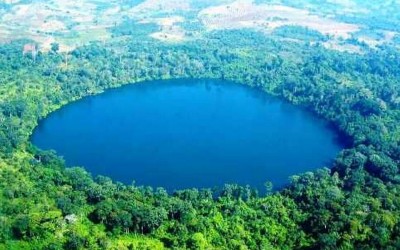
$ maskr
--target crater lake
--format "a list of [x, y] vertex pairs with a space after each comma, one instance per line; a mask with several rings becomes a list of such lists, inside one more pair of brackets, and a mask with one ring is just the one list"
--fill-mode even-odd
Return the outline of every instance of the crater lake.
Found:
[[340, 135], [326, 122], [302, 108], [287, 103], [256, 89], [246, 86], [222, 80], [207, 80], [187, 79], [185, 80], [166, 80], [131, 84], [94, 96], [87, 97], [63, 107], [39, 122], [31, 138], [33, 144], [44, 150], [53, 149], [65, 159], [67, 166], [82, 166], [94, 175], [103, 175], [124, 183], [157, 187], [163, 187], [170, 191], [187, 188], [210, 188], [228, 183], [247, 185], [262, 190], [265, 181], [271, 181], [276, 188], [288, 184], [290, 176], [330, 165], [333, 159], [344, 146]]

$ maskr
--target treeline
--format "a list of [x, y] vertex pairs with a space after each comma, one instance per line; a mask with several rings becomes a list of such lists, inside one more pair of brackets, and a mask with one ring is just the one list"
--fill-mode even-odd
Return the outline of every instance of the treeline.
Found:
[[[150, 40], [131, 40], [117, 39], [107, 44], [93, 43], [64, 55], [56, 49], [46, 54], [39, 53], [35, 61], [29, 56], [20, 56], [24, 40], [0, 47], [0, 155], [0, 247], [42, 249], [133, 249], [187, 248], [194, 249], [293, 249], [297, 248], [324, 249], [395, 249], [400, 247], [400, 220], [399, 173], [400, 149], [399, 106], [400, 52], [388, 46], [366, 54], [350, 54], [328, 50], [319, 45], [278, 41], [259, 33], [247, 31], [212, 32], [204, 40], [178, 45], [163, 45]], [[63, 161], [52, 152], [43, 152], [30, 144], [29, 136], [39, 120], [58, 108], [72, 101], [124, 84], [147, 80], [169, 78], [223, 78], [262, 89], [268, 93], [305, 107], [328, 120], [340, 131], [349, 137], [350, 143], [339, 155], [331, 169], [323, 169], [290, 178], [292, 183], [275, 194], [267, 184], [267, 196], [261, 196], [253, 189], [232, 184], [217, 190], [187, 190], [177, 191], [170, 195], [162, 188], [155, 189], [115, 183], [105, 177], [93, 178], [81, 168], [65, 168]], [[119, 38], [129, 35], [129, 27], [124, 27], [125, 31], [113, 34]]]

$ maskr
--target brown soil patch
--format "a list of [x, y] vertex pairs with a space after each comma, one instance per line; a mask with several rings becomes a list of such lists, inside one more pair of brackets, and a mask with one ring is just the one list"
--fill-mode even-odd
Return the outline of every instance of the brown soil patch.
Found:
[[290, 25], [296, 25], [306, 27], [320, 32], [320, 33], [338, 37], [346, 38], [350, 37], [350, 33], [357, 31], [359, 29], [356, 25], [338, 22], [332, 19], [324, 18], [315, 15], [311, 15], [308, 11], [280, 5], [272, 5], [266, 4], [256, 5], [250, 0], [238, 0], [230, 4], [223, 5], [212, 7], [205, 9], [199, 13], [199, 18], [208, 29], [226, 29], [249, 28], [254, 28], [269, 31], [281, 26]]

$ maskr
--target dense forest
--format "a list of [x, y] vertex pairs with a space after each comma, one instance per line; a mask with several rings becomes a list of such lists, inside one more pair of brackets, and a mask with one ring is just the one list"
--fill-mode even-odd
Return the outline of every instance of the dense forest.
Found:
[[[62, 52], [56, 42], [48, 53], [22, 55], [21, 49], [30, 40], [19, 40], [0, 45], [0, 249], [287, 249], [400, 249], [400, 63], [400, 51], [395, 46], [381, 45], [361, 53], [351, 53], [328, 49], [320, 44], [329, 38], [312, 30], [292, 26], [279, 29], [269, 36], [259, 32], [246, 29], [213, 31], [200, 41], [168, 44], [145, 38], [147, 31], [156, 28], [151, 25], [143, 26], [139, 29], [127, 21], [112, 29], [113, 40], [79, 46], [71, 52]], [[267, 179], [264, 191], [229, 183], [219, 189], [200, 189], [178, 190], [169, 195], [165, 189], [122, 184], [103, 176], [92, 176], [81, 167], [66, 168], [63, 160], [54, 151], [42, 151], [30, 143], [30, 135], [41, 119], [66, 104], [125, 84], [167, 78], [221, 78], [256, 88], [305, 108], [329, 121], [339, 131], [348, 137], [348, 147], [339, 154], [331, 166], [292, 177], [285, 188], [275, 191]], [[287, 38], [307, 40], [307, 42], [296, 42]], [[123, 39], [128, 35], [134, 35], [137, 39]]]

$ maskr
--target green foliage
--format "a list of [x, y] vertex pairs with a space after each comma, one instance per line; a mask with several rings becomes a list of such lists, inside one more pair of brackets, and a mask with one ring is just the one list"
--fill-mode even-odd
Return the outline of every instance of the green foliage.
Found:
[[[68, 67], [56, 51], [39, 54], [34, 62], [29, 56], [22, 57], [20, 51], [23, 41], [8, 44], [0, 47], [0, 211], [0, 249], [194, 249], [294, 249], [298, 248], [321, 249], [397, 249], [400, 244], [400, 197], [399, 193], [400, 133], [399, 119], [400, 53], [392, 47], [385, 47], [362, 54], [351, 54], [328, 50], [319, 45], [299, 44], [271, 39], [263, 34], [244, 30], [211, 32], [203, 42], [195, 41], [184, 44], [166, 45], [148, 41], [116, 39], [104, 44], [93, 43], [70, 52]], [[249, 187], [228, 184], [218, 191], [190, 189], [167, 194], [165, 190], [116, 183], [105, 177], [93, 177], [82, 168], [65, 168], [64, 161], [53, 152], [40, 150], [29, 144], [29, 136], [39, 120], [67, 103], [125, 84], [148, 80], [170, 78], [222, 78], [261, 89], [295, 104], [301, 105], [327, 120], [349, 139], [348, 148], [342, 151], [333, 165], [332, 170], [324, 169], [292, 177], [291, 185], [275, 193], [270, 185], [266, 184], [267, 194], [260, 195]], [[116, 37], [136, 32], [127, 23], [113, 31]]]
[[299, 26], [281, 26], [283, 27], [276, 28], [272, 34], [278, 36], [285, 38], [296, 39], [297, 39], [301, 41], [316, 41], [323, 42], [328, 40], [328, 37], [314, 30], [311, 30], [307, 28]]

